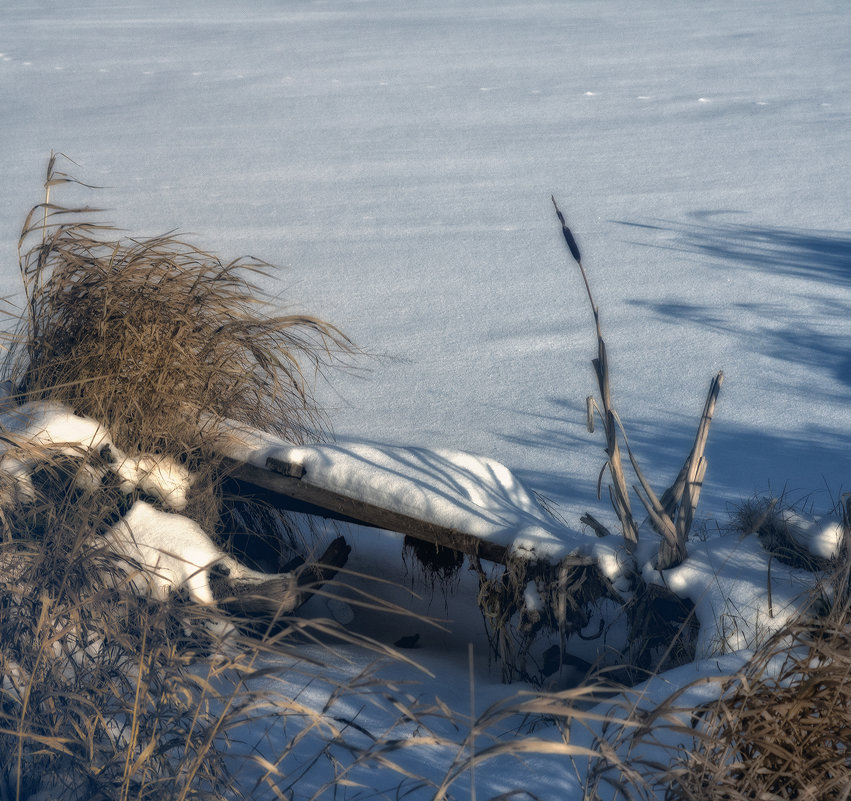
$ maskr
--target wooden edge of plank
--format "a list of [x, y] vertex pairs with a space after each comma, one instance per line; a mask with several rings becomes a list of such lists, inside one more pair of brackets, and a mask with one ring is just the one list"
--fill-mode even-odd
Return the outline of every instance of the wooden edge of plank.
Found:
[[[312, 513], [401, 534], [505, 566], [510, 559], [511, 549], [467, 533], [385, 508], [312, 484], [303, 466], [273, 457], [268, 457], [265, 468], [228, 457], [223, 457], [224, 467], [228, 477], [261, 490], [271, 502], [284, 508], [288, 507], [288, 501], [296, 501], [310, 507]], [[556, 564], [571, 567], [589, 566], [597, 562], [591, 556], [569, 555], [553, 562], [543, 557], [528, 560], [534, 573], [535, 563], [542, 568], [552, 567]]]
[[268, 457], [266, 460], [266, 467], [270, 470], [283, 476], [297, 479], [301, 479], [305, 474], [305, 469], [303, 465], [288, 461], [279, 459], [275, 457]]
[[278, 467], [267, 469], [226, 458], [227, 474], [238, 480], [261, 488], [274, 494], [295, 499], [332, 512], [335, 516], [342, 517], [376, 528], [408, 535], [431, 543], [440, 547], [445, 547], [494, 562], [505, 564], [509, 550], [504, 546], [488, 542], [469, 534], [374, 505], [362, 500], [353, 498], [313, 484], [305, 477], [303, 467], [299, 478], [288, 472], [284, 462], [279, 462], [285, 472], [279, 472]]

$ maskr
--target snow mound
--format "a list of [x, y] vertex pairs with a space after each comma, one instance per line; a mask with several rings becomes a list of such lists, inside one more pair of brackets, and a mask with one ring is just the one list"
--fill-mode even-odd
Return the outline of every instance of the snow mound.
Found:
[[114, 449], [114, 443], [105, 428], [93, 419], [77, 415], [68, 407], [59, 403], [45, 401], [4, 408], [0, 414], [0, 428], [3, 432], [20, 441], [47, 448], [56, 448], [69, 455], [79, 455], [81, 448], [91, 450], [99, 449], [106, 445]]
[[588, 537], [562, 525], [548, 514], [534, 496], [506, 466], [490, 458], [444, 448], [433, 449], [354, 442], [293, 446], [265, 433], [234, 426], [227, 429], [224, 450], [231, 458], [266, 470], [269, 459], [284, 464], [302, 476], [300, 480], [340, 496], [470, 535], [494, 545], [504, 547], [520, 558], [554, 562], [583, 550]]
[[700, 627], [697, 655], [701, 658], [755, 648], [811, 606], [815, 598], [813, 573], [784, 565], [775, 560], [765, 551], [756, 536], [729, 535], [690, 543], [688, 557], [678, 566], [660, 573], [646, 565], [644, 571], [645, 581], [666, 587], [680, 597], [687, 598], [694, 603]]
[[790, 509], [780, 512], [783, 522], [788, 526], [788, 532], [794, 541], [813, 556], [828, 560], [838, 559], [842, 540], [842, 524], [830, 515], [825, 515], [812, 519], [806, 517]]

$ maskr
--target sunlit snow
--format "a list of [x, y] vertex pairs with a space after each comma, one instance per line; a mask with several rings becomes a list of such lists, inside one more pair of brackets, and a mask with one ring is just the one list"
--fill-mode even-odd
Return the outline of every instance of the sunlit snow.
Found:
[[[352, 369], [331, 372], [317, 389], [337, 433], [337, 444], [302, 452], [306, 465], [355, 492], [389, 488], [366, 475], [404, 473], [397, 504], [435, 513], [441, 480], [451, 481], [483, 528], [541, 526], [540, 492], [566, 523], [546, 532], [581, 537], [616, 582], [623, 578], [623, 552], [583, 531], [578, 519], [587, 510], [615, 529], [606, 496], [595, 498], [604, 440], [585, 429], [585, 397], [596, 389], [589, 361], [596, 353], [592, 315], [554, 219], [550, 196], [555, 195], [581, 245], [611, 359], [614, 401], [648, 477], [659, 493], [672, 481], [688, 452], [709, 380], [721, 368], [726, 375], [707, 449], [709, 468], [688, 563], [663, 577], [698, 605], [703, 651], [748, 648], [805, 597], [799, 574], [772, 563], [770, 594], [757, 541], [723, 533], [732, 506], [759, 493], [798, 504], [807, 548], [824, 557], [837, 549], [836, 504], [851, 471], [848, 431], [851, 233], [848, 228], [851, 95], [847, 9], [830, 1], [683, 4], [613, 0], [396, 3], [391, 0], [310, 0], [244, 3], [146, 0], [128, 5], [98, 0], [85, 4], [7, 3], [0, 13], [0, 150], [3, 154], [0, 237], [2, 295], [22, 305], [16, 250], [20, 225], [40, 196], [49, 151], [67, 153], [66, 171], [101, 190], [59, 186], [53, 199], [109, 208], [104, 218], [139, 236], [178, 228], [227, 259], [248, 253], [287, 268], [261, 281], [279, 308], [305, 310], [337, 324], [371, 355]], [[412, 586], [420, 599], [396, 586], [392, 600], [446, 619], [448, 631], [424, 629], [415, 658], [433, 675], [396, 665], [382, 667], [384, 682], [412, 680], [419, 699], [438, 697], [461, 716], [470, 713], [467, 641], [475, 644], [475, 709], [505, 697], [475, 610], [476, 583], [465, 574], [445, 598], [402, 566], [398, 536], [353, 527], [351, 568]], [[517, 790], [520, 798], [581, 798], [580, 779], [564, 759], [529, 756], [523, 762], [496, 760], [476, 773], [477, 799]], [[284, 671], [275, 687], [321, 710], [331, 693], [321, 681], [356, 677], [372, 657], [344, 647], [334, 676]], [[396, 798], [399, 777], [365, 769], [324, 799]], [[335, 701], [367, 731], [382, 731], [397, 711], [356, 695]], [[355, 607], [352, 626], [391, 643], [411, 626]], [[426, 749], [405, 754], [404, 766], [439, 781], [455, 754]], [[705, 671], [735, 670], [734, 654], [681, 668], [658, 685], [670, 689]], [[269, 749], [294, 733], [269, 715], [243, 737]], [[305, 797], [329, 778], [331, 768], [321, 762], [302, 780]], [[469, 773], [449, 790], [460, 801], [472, 798]], [[410, 800], [432, 797], [408, 786]], [[314, 754], [308, 737], [298, 755]]]

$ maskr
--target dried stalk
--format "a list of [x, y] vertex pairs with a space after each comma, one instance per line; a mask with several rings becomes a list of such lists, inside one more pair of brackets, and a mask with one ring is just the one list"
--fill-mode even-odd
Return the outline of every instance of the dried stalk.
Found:
[[[551, 198], [556, 211], [568, 249], [579, 267], [594, 317], [598, 344], [598, 357], [592, 361], [597, 377], [602, 405], [602, 410], [598, 409], [603, 423], [606, 440], [607, 464], [612, 481], [609, 490], [612, 504], [620, 521], [627, 546], [632, 550], [638, 542], [638, 529], [632, 514], [627, 483], [624, 475], [617, 435], [616, 417], [612, 406], [607, 353], [601, 330], [599, 310], [594, 301], [587, 275], [582, 264], [580, 252], [572, 233], [567, 225], [554, 197]], [[589, 408], [593, 400], [589, 398]], [[593, 417], [589, 412], [589, 419]]]
[[685, 556], [685, 546], [698, 503], [707, 467], [707, 461], [704, 452], [717, 398], [723, 383], [723, 372], [719, 372], [713, 380], [705, 404], [692, 449], [674, 483], [662, 496], [661, 503], [667, 517], [671, 519], [679, 505], [676, 520], [676, 542], [673, 548], [667, 547], [671, 544], [665, 540], [660, 547], [657, 568], [663, 570], [678, 564]]
[[[632, 550], [638, 542], [638, 529], [631, 510], [618, 439], [618, 430], [623, 438], [629, 460], [639, 483], [632, 488], [647, 511], [651, 524], [661, 537], [657, 569], [666, 569], [680, 563], [686, 556], [686, 544], [698, 503], [707, 465], [704, 453], [716, 401], [723, 379], [723, 373], [719, 373], [712, 382], [691, 452], [672, 486], [659, 499], [643, 474], [631, 448], [623, 425], [612, 404], [610, 380], [606, 346], [601, 333], [599, 310], [594, 300], [576, 241], [553, 197], [552, 201], [569, 251], [579, 267], [594, 317], [598, 346], [598, 357], [592, 361], [600, 393], [600, 405], [592, 396], [587, 399], [588, 430], [593, 432], [595, 410], [603, 422], [608, 460], [598, 476], [598, 497], [600, 497], [603, 475], [607, 466], [612, 480], [609, 489], [612, 505], [620, 521], [627, 547]], [[599, 536], [601, 528], [594, 526]]]

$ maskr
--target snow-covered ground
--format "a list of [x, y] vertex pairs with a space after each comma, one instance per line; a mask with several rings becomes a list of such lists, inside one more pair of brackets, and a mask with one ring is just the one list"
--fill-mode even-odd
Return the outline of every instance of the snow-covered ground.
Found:
[[[781, 494], [825, 513], [848, 486], [851, 269], [849, 162], [851, 155], [851, 16], [844, 2], [629, 2], [622, 0], [397, 3], [390, 0], [115, 2], [55, 3], [36, 0], [0, 6], [0, 176], [0, 295], [19, 296], [15, 243], [26, 211], [37, 202], [50, 149], [75, 159], [67, 171], [104, 191], [59, 188], [61, 201], [81, 200], [111, 209], [107, 218], [136, 235], [178, 228], [228, 258], [248, 253], [288, 268], [263, 285], [286, 308], [306, 309], [339, 325], [372, 355], [358, 369], [333, 373], [319, 389], [339, 439], [468, 451], [495, 459], [553, 502], [572, 528], [586, 509], [613, 525], [607, 503], [594, 499], [603, 439], [585, 431], [585, 397], [596, 388], [589, 363], [596, 345], [581, 278], [567, 255], [550, 201], [554, 194], [581, 246], [602, 318], [613, 374], [615, 402], [648, 477], [660, 492], [675, 475], [690, 446], [709, 380], [721, 368], [726, 376], [708, 446], [709, 471], [698, 517], [711, 534], [726, 521], [729, 505], [757, 493]], [[479, 623], [463, 609], [475, 601], [463, 585], [446, 606], [438, 593], [430, 611], [463, 616], [448, 641], [413, 652], [440, 677], [420, 687], [464, 711], [467, 639], [479, 643], [478, 708], [505, 692], [487, 666]], [[549, 761], [550, 769], [507, 766], [479, 773], [479, 798], [515, 787], [566, 799], [577, 786], [563, 760]], [[354, 532], [358, 568], [398, 547], [388, 537]], [[369, 790], [348, 788], [336, 797], [370, 798]]]

